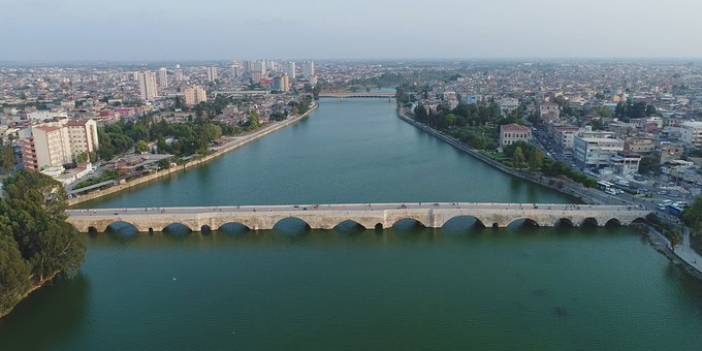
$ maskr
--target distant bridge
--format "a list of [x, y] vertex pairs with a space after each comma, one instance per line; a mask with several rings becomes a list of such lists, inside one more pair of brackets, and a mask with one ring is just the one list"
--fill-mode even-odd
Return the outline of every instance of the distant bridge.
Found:
[[383, 93], [363, 92], [359, 92], [355, 93], [351, 92], [321, 92], [319, 95], [320, 98], [337, 98], [341, 99], [346, 98], [374, 98], [389, 99], [393, 99], [397, 96], [394, 92], [390, 93]]
[[403, 220], [412, 220], [421, 225], [432, 228], [440, 228], [450, 220], [459, 217], [471, 217], [488, 227], [506, 227], [513, 223], [523, 220], [538, 226], [550, 226], [567, 225], [575, 227], [588, 224], [602, 226], [614, 223], [626, 226], [647, 216], [651, 212], [638, 207], [628, 206], [555, 204], [464, 203], [414, 203], [408, 204], [389, 203], [385, 204], [285, 205], [263, 206], [189, 207], [105, 209], [79, 209], [67, 211], [68, 221], [81, 232], [107, 231], [112, 224], [119, 222], [129, 223], [141, 232], [161, 231], [173, 224], [182, 224], [194, 231], [204, 231], [215, 230], [228, 223], [239, 223], [253, 230], [271, 230], [281, 221], [292, 218], [301, 219], [312, 229], [332, 229], [342, 223], [351, 221], [367, 229], [377, 229], [388, 228]]

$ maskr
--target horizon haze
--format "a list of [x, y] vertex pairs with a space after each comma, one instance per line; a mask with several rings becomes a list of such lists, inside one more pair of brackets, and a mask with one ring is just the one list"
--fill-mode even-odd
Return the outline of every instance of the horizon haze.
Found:
[[390, 0], [329, 1], [301, 0], [292, 2], [254, 3], [239, 1], [209, 0], [177, 5], [165, 0], [130, 0], [102, 3], [86, 0], [35, 0], [19, 2], [0, 0], [0, 39], [9, 49], [0, 53], [0, 61], [12, 62], [213, 60], [218, 59], [269, 57], [330, 59], [404, 59], [609, 58], [702, 58], [702, 24], [695, 18], [702, 10], [702, 3], [691, 0], [678, 0], [662, 3], [653, 0], [585, 1], [529, 0], [495, 0], [488, 4], [478, 1], [436, 0], [429, 5], [419, 6], [406, 1]]

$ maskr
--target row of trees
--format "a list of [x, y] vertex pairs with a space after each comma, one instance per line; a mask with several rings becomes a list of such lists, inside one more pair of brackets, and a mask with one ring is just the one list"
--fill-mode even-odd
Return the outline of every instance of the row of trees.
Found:
[[0, 169], [4, 174], [8, 174], [15, 169], [15, 163], [14, 150], [12, 145], [10, 142], [4, 143], [0, 140]]
[[26, 172], [22, 171], [5, 180], [5, 197], [0, 200], [0, 317], [6, 314], [34, 287], [39, 286], [58, 275], [71, 274], [78, 270], [84, 259], [86, 249], [74, 228], [65, 221], [66, 194], [62, 186], [51, 178], [36, 172]]
[[545, 175], [551, 177], [566, 177], [574, 181], [582, 184], [588, 187], [596, 187], [596, 180], [587, 176], [564, 163], [546, 157], [544, 153], [534, 145], [523, 142], [518, 142], [504, 148], [503, 154], [511, 161], [512, 167], [519, 169], [527, 169], [531, 172], [540, 172]]
[[636, 103], [631, 100], [627, 100], [626, 102], [621, 102], [616, 105], [614, 116], [626, 122], [630, 119], [635, 118], [641, 118], [653, 116], [657, 114], [657, 111], [654, 105], [651, 105], [644, 102], [636, 102]]
[[[507, 116], [503, 116], [498, 105], [493, 101], [491, 102], [467, 105], [461, 104], [451, 112], [441, 109], [436, 113], [429, 112], [424, 106], [420, 105], [415, 109], [415, 119], [434, 128], [448, 133], [454, 137], [476, 149], [491, 151], [498, 148], [498, 130], [500, 125], [512, 123], [519, 123], [524, 112], [522, 108]], [[503, 149], [504, 162], [517, 169], [522, 169], [534, 172], [541, 172], [545, 175], [553, 177], [565, 177], [589, 187], [596, 187], [596, 181], [575, 170], [563, 163], [547, 158], [542, 151], [533, 145], [522, 142], [518, 142]], [[398, 96], [406, 96], [405, 92], [398, 88]]]
[[[135, 122], [127, 122], [121, 121], [98, 129], [98, 136], [101, 144], [98, 153], [101, 159], [108, 160], [119, 154], [127, 152], [133, 147], [138, 151], [148, 151], [148, 143], [156, 142], [160, 152], [166, 152], [181, 156], [191, 155], [197, 153], [206, 153], [209, 145], [215, 140], [219, 139], [224, 134], [236, 134], [238, 130], [230, 126], [200, 118], [183, 123], [168, 123], [163, 119], [157, 122], [151, 117], [145, 117]], [[165, 141], [170, 138], [174, 138], [173, 144]], [[259, 127], [256, 122], [255, 128]]]
[[432, 112], [422, 105], [417, 106], [415, 110], [415, 119], [436, 129], [445, 130], [455, 127], [462, 127], [471, 126], [469, 127], [483, 126], [489, 123], [494, 124], [506, 124], [516, 122], [519, 118], [517, 114], [503, 118], [499, 105], [493, 101], [487, 103], [469, 104], [459, 104], [456, 108], [451, 111], [441, 106], [438, 111]]

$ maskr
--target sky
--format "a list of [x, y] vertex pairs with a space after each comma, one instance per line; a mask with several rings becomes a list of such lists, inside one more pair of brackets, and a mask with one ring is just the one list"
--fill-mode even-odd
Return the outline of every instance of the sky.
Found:
[[356, 59], [404, 59], [577, 58], [702, 58], [702, 0], [415, 0], [246, 0], [0, 0], [0, 61], [134, 61], [207, 60], [269, 58]]

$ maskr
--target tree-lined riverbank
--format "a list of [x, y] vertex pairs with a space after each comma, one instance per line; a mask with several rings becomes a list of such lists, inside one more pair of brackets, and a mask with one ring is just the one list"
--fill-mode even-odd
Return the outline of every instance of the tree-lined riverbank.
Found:
[[75, 197], [68, 200], [69, 206], [73, 206], [121, 192], [174, 174], [186, 171], [195, 167], [201, 166], [225, 154], [249, 143], [257, 140], [283, 128], [287, 127], [307, 117], [318, 108], [318, 104], [314, 104], [306, 113], [282, 121], [273, 123], [246, 135], [236, 137], [220, 146], [213, 148], [209, 154], [192, 160], [180, 165], [166, 169], [163, 169], [151, 174], [136, 178], [103, 190], [99, 190], [85, 195]]

